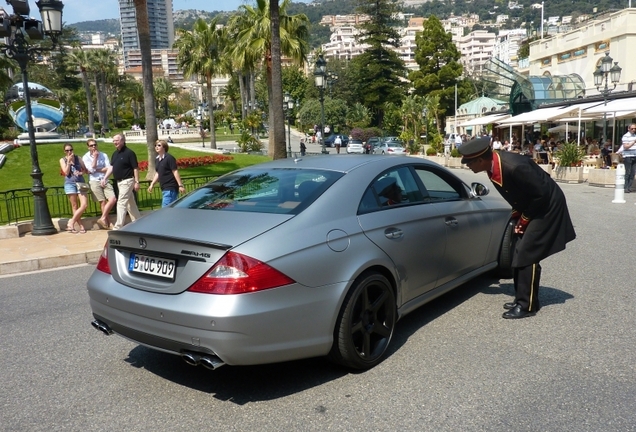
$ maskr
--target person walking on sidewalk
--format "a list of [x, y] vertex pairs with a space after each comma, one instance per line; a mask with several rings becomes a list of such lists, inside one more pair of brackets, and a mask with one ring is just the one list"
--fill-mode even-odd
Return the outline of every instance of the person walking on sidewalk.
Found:
[[97, 220], [97, 224], [104, 229], [110, 229], [109, 213], [117, 201], [113, 188], [110, 182], [106, 182], [103, 187], [101, 181], [103, 179], [107, 170], [110, 165], [110, 161], [108, 157], [105, 153], [99, 151], [97, 142], [92, 138], [87, 141], [88, 152], [82, 158], [85, 166], [89, 174], [89, 183], [94, 199], [100, 203], [101, 213], [101, 217]]
[[113, 139], [113, 143], [116, 148], [111, 157], [111, 166], [108, 167], [103, 179], [100, 184], [104, 187], [111, 173], [117, 183], [119, 193], [117, 203], [117, 219], [113, 229], [117, 230], [124, 226], [127, 213], [129, 214], [132, 222], [141, 217], [134, 196], [134, 192], [138, 191], [140, 186], [139, 181], [139, 172], [137, 158], [134, 152], [126, 146], [125, 137], [121, 134], [116, 134]]
[[334, 143], [336, 148], [337, 154], [339, 154], [342, 143], [342, 139], [340, 135], [337, 135], [335, 138]]
[[156, 158], [156, 171], [153, 179], [148, 188], [148, 192], [151, 194], [155, 183], [159, 182], [162, 192], [162, 207], [166, 207], [177, 200], [179, 193], [185, 192], [177, 167], [176, 159], [168, 153], [169, 149], [168, 143], [164, 140], [158, 140], [155, 145], [155, 149], [159, 155]]
[[[81, 158], [74, 154], [72, 145], [66, 144], [64, 147], [65, 156], [59, 160], [62, 172], [65, 176], [64, 187], [65, 192], [69, 199], [72, 209], [73, 214], [67, 225], [66, 232], [86, 234], [86, 231], [81, 222], [81, 217], [87, 207], [88, 202], [87, 191], [81, 189], [81, 184], [85, 184], [83, 173], [87, 171]], [[75, 228], [76, 222], [80, 228], [78, 232]]]
[[625, 167], [625, 178], [624, 193], [631, 193], [631, 187], [633, 183], [636, 172], [636, 124], [632, 123], [629, 127], [629, 129], [622, 137], [622, 149], [621, 153], [623, 157], [623, 163]]

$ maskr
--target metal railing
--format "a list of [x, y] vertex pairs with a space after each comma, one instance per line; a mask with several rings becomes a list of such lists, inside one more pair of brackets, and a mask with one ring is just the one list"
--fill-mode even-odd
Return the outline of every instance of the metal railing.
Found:
[[[30, 188], [14, 190], [0, 192], [0, 225], [17, 224], [22, 221], [34, 219], [33, 197]], [[70, 217], [72, 213], [70, 202], [64, 191], [64, 186], [47, 187], [46, 196], [49, 209], [52, 218], [61, 218]], [[150, 181], [141, 181], [140, 188], [135, 197], [140, 210], [152, 210], [161, 207], [162, 197], [161, 190], [158, 186], [154, 188], [152, 193], [148, 193], [147, 189]], [[199, 176], [197, 177], [185, 177], [181, 178], [187, 193], [203, 185], [216, 178], [216, 176]], [[82, 217], [101, 216], [100, 203], [96, 202], [89, 195], [89, 204]], [[116, 182], [112, 181], [113, 185], [117, 194]]]

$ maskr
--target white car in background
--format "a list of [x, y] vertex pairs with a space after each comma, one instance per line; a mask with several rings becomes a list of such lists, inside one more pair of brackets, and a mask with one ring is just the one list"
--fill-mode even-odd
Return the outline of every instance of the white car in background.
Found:
[[347, 153], [350, 154], [354, 153], [363, 154], [365, 153], [363, 141], [355, 139], [351, 139], [347, 145], [346, 148]]
[[391, 155], [405, 155], [407, 154], [402, 142], [395, 140], [393, 141], [386, 141], [381, 143], [376, 147], [374, 149], [374, 154]]

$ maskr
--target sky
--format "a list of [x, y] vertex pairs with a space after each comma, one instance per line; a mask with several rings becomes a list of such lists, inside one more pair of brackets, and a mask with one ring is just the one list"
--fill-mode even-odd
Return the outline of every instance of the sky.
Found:
[[[115, 18], [119, 18], [119, 0], [63, 0], [64, 7], [63, 12], [63, 21], [67, 24], [72, 24], [77, 22]], [[236, 11], [241, 4], [252, 4], [256, 3], [248, 0], [173, 0], [173, 10], [194, 9], [208, 11]], [[39, 15], [34, 0], [29, 1], [31, 8], [31, 15]]]

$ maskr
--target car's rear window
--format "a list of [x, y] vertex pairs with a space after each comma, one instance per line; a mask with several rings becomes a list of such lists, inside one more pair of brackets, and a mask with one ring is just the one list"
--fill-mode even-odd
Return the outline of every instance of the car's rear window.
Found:
[[196, 190], [176, 203], [173, 207], [195, 209], [229, 211], [240, 211], [287, 214], [297, 214], [308, 206], [339, 178], [344, 174], [331, 171], [304, 169], [268, 169], [248, 168], [221, 177]]

